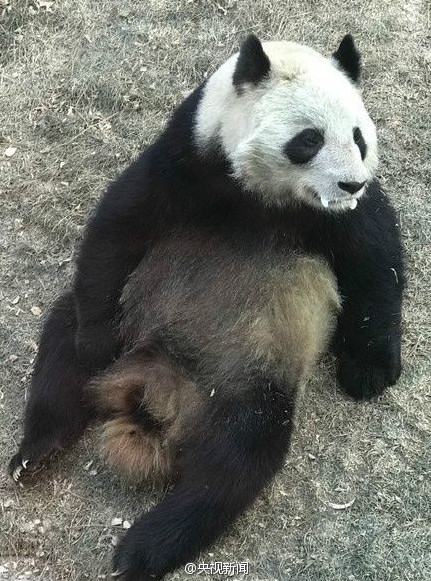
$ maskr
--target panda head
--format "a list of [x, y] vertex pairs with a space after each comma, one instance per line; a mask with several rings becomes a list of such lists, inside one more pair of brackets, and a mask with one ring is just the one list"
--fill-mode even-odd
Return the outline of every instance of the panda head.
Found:
[[195, 136], [200, 152], [210, 151], [214, 144], [221, 146], [232, 167], [234, 176], [248, 191], [260, 195], [265, 204], [283, 206], [294, 203], [303, 203], [328, 211], [341, 211], [355, 208], [358, 200], [363, 194], [377, 167], [377, 143], [375, 127], [364, 106], [357, 85], [360, 74], [360, 56], [350, 35], [345, 36], [335, 54], [328, 58], [305, 46], [288, 42], [271, 42], [263, 44], [252, 34], [246, 39], [239, 52], [222, 65], [208, 80], [196, 115]]

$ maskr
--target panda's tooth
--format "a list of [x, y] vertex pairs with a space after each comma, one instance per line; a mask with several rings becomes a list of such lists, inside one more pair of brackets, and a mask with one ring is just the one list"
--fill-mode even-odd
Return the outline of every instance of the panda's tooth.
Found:
[[322, 205], [324, 208], [328, 208], [329, 202], [327, 198], [323, 197], [321, 197], [321, 201]]
[[357, 206], [357, 199], [352, 199], [350, 202], [350, 209], [354, 210]]

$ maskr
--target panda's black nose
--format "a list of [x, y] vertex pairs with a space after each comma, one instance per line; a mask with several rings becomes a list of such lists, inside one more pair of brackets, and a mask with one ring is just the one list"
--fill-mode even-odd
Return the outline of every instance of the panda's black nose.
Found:
[[338, 186], [343, 190], [348, 192], [351, 194], [353, 194], [357, 192], [364, 186], [366, 182], [365, 181], [360, 183], [358, 182], [340, 182], [342, 181], [338, 182]]

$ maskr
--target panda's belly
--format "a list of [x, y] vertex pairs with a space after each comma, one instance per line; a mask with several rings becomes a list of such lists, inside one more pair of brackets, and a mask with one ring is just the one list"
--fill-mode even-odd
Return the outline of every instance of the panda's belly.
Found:
[[208, 375], [215, 374], [222, 368], [226, 374], [244, 361], [273, 367], [274, 371], [285, 374], [296, 383], [306, 374], [328, 342], [340, 304], [335, 278], [328, 265], [320, 258], [304, 255], [285, 255], [267, 248], [244, 253], [218, 239], [202, 239], [187, 236], [163, 242], [141, 263], [131, 277], [123, 293], [123, 314], [122, 329], [129, 347], [148, 345], [155, 341], [179, 360], [198, 360], [198, 368]]
[[293, 256], [284, 267], [271, 273], [270, 287], [266, 300], [261, 303], [259, 312], [251, 320], [249, 340], [259, 358], [267, 362], [296, 382], [306, 377], [319, 356], [326, 348], [335, 326], [337, 313], [341, 306], [335, 278], [329, 267], [322, 259], [308, 256]]

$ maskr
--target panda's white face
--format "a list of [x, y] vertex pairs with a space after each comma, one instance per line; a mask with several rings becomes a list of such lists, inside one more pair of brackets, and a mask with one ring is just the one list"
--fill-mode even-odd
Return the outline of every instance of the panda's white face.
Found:
[[231, 163], [235, 177], [249, 190], [259, 194], [266, 204], [282, 206], [294, 202], [302, 202], [319, 208], [334, 211], [353, 209], [364, 192], [377, 167], [377, 143], [375, 127], [366, 111], [356, 86], [341, 69], [336, 60], [324, 57], [311, 49], [294, 43], [274, 42], [264, 44], [261, 59], [267, 59], [269, 66], [262, 78], [259, 78], [259, 68], [265, 70], [265, 62], [258, 63], [247, 78], [247, 69], [250, 65], [250, 54], [246, 55], [245, 71], [238, 72], [241, 53], [231, 58], [209, 79], [197, 114], [196, 135], [198, 145], [204, 149], [215, 140], [219, 142]]

